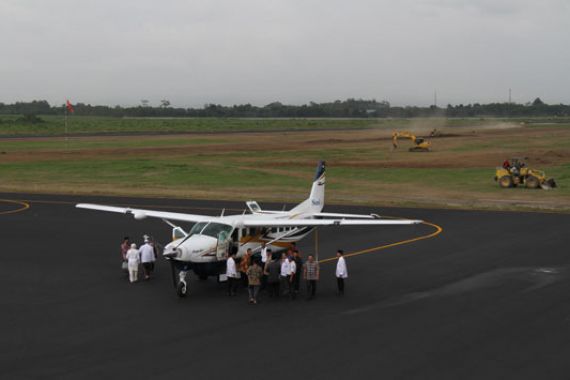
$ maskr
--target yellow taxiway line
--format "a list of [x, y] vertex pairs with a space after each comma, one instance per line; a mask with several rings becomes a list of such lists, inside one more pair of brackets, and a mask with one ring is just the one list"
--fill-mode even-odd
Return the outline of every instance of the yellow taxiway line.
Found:
[[0, 199], [0, 203], [7, 203], [20, 205], [21, 207], [17, 209], [5, 211], [0, 211], [0, 215], [3, 215], [16, 213], [24, 211], [30, 208], [30, 204], [26, 202], [13, 200], [4, 199]]
[[[432, 238], [438, 235], [443, 232], [443, 228], [441, 226], [428, 222], [424, 221], [420, 224], [429, 225], [437, 230], [435, 232], [417, 237], [388, 244], [348, 253], [344, 253], [344, 257], [350, 257], [372, 253], [376, 252], [401, 245], [408, 244], [415, 242]], [[335, 257], [319, 260], [319, 263], [325, 263], [333, 261], [338, 259]]]

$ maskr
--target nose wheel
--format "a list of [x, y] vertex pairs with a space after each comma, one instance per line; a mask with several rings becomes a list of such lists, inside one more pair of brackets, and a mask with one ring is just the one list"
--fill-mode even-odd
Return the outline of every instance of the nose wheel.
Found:
[[176, 288], [177, 295], [182, 298], [182, 297], [186, 297], [188, 291], [188, 287], [186, 282], [185, 279], [187, 272], [185, 271], [180, 271], [179, 274], [179, 281]]
[[178, 283], [177, 288], [177, 295], [182, 298], [187, 296], [187, 285], [185, 281], [183, 283], [182, 281]]

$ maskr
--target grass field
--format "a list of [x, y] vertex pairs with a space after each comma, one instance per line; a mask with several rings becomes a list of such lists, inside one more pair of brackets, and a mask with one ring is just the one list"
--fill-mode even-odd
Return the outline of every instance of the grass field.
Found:
[[[0, 139], [0, 191], [111, 194], [245, 200], [249, 199], [294, 202], [306, 197], [317, 161], [322, 158], [328, 162], [327, 197], [328, 202], [358, 204], [453, 207], [539, 209], [570, 211], [570, 123], [544, 121], [521, 124], [524, 120], [469, 119], [447, 120], [438, 119], [390, 120], [310, 120], [186, 119], [182, 120], [128, 119], [129, 132], [159, 132], [163, 122], [172, 124], [168, 127], [194, 133], [187, 135], [138, 136], [94, 136], [72, 137], [66, 142], [64, 137]], [[493, 180], [495, 166], [510, 156], [528, 157], [529, 166], [542, 169], [555, 178], [560, 187], [551, 191], [520, 189], [501, 190]], [[393, 129], [415, 129], [418, 135], [426, 134], [435, 127], [444, 135], [432, 139], [433, 153], [411, 153], [406, 150], [410, 142], [403, 142], [398, 150], [392, 150], [390, 135]], [[117, 132], [118, 124], [106, 125], [107, 119], [86, 118], [81, 133]], [[199, 134], [199, 128], [219, 128], [217, 134]], [[0, 133], [10, 134], [4, 121], [0, 126]], [[251, 132], [235, 134], [236, 130]]]
[[[151, 133], [155, 132], [164, 133], [213, 133], [255, 131], [275, 131], [339, 129], [388, 128], [404, 128], [419, 129], [448, 127], [453, 128], [485, 127], [501, 124], [516, 125], [522, 122], [530, 122], [549, 127], [553, 123], [561, 123], [565, 125], [570, 125], [570, 118], [499, 119], [493, 118], [445, 119], [441, 118], [407, 119], [302, 119], [286, 118], [282, 119], [212, 118], [122, 118], [77, 116], [71, 115], [68, 119], [68, 133], [72, 135], [101, 134]], [[54, 136], [65, 135], [64, 116], [40, 115], [41, 123], [32, 124], [21, 121], [21, 117], [16, 115], [0, 115], [0, 136], [27, 136], [31, 135]]]
[[[69, 116], [68, 121], [68, 133], [75, 135], [88, 134], [135, 133], [149, 133], [153, 132], [168, 133], [181, 133], [185, 132], [200, 133], [207, 133], [253, 131], [266, 131], [316, 129], [367, 128], [380, 125], [384, 122], [373, 119], [352, 119], [348, 120], [338, 119], [246, 119], [232, 118], [124, 118]], [[40, 116], [44, 123], [31, 124], [17, 121], [18, 116], [0, 116], [0, 135], [63, 135], [65, 131], [63, 116]]]

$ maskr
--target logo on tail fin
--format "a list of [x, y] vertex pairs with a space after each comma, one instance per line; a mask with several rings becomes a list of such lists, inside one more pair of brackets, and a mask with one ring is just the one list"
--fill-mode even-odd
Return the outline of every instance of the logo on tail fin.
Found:
[[319, 161], [316, 172], [314, 180], [314, 182], [318, 181], [318, 185], [321, 186], [325, 183], [325, 172], [326, 166], [325, 161]]

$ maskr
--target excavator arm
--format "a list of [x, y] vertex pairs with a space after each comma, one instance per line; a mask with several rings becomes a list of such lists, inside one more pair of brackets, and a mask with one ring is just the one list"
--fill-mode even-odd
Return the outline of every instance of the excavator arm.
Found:
[[421, 151], [426, 152], [430, 150], [431, 143], [421, 138], [416, 137], [413, 133], [406, 131], [400, 132], [394, 132], [392, 136], [392, 142], [394, 148], [398, 148], [398, 138], [406, 138], [411, 140], [414, 146], [408, 150], [413, 151]]

